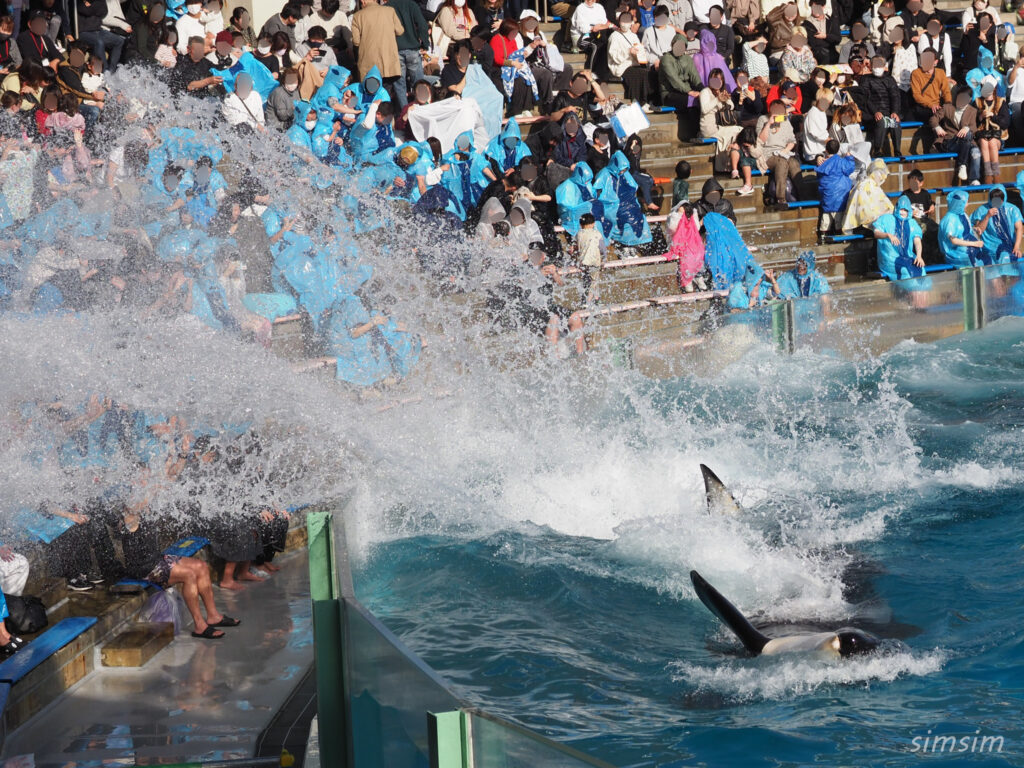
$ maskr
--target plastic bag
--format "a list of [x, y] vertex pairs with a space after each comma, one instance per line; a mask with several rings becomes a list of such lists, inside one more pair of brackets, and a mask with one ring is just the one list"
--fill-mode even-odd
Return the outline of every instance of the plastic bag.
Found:
[[175, 636], [179, 634], [188, 626], [190, 618], [182, 596], [172, 587], [163, 590], [151, 596], [139, 614], [139, 621], [146, 623], [173, 623]]

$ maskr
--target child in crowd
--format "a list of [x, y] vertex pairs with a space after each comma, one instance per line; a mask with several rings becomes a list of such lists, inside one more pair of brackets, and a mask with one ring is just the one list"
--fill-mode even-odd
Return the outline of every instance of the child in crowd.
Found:
[[576, 236], [575, 249], [575, 258], [582, 273], [583, 293], [587, 302], [593, 301], [596, 297], [591, 291], [593, 279], [592, 271], [600, 268], [606, 255], [607, 249], [607, 244], [601, 232], [596, 227], [596, 219], [592, 213], [585, 213], [580, 218], [580, 229]]
[[675, 178], [672, 184], [672, 206], [673, 208], [681, 202], [686, 202], [689, 198], [689, 178], [691, 174], [691, 166], [686, 160], [680, 160], [675, 167]]

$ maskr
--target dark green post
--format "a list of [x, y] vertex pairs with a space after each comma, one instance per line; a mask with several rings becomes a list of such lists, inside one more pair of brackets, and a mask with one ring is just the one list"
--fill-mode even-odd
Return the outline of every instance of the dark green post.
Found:
[[310, 586], [313, 612], [314, 652], [316, 675], [321, 765], [345, 768], [349, 766], [348, 754], [350, 728], [346, 718], [341, 606], [338, 595], [331, 528], [331, 513], [317, 512], [307, 516]]
[[772, 337], [778, 350], [789, 354], [793, 353], [795, 348], [794, 327], [794, 309], [792, 300], [776, 301], [770, 304]]

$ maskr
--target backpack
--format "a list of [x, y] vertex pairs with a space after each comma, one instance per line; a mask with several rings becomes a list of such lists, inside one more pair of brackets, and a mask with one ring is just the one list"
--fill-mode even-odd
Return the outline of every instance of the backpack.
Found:
[[7, 595], [6, 600], [9, 614], [4, 621], [8, 632], [18, 635], [38, 632], [48, 625], [48, 620], [44, 604], [39, 597], [31, 596], [19, 596]]

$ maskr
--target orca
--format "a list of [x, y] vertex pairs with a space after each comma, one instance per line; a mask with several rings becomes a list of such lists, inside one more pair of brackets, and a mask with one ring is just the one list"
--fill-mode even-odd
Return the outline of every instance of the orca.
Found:
[[707, 507], [709, 512], [727, 515], [739, 515], [741, 508], [725, 485], [711, 469], [704, 464], [700, 464], [700, 468], [704, 481]]
[[805, 633], [773, 638], [768, 637], [755, 628], [747, 618], [696, 571], [691, 569], [690, 575], [694, 588], [701, 602], [739, 638], [748, 652], [754, 655], [772, 655], [801, 652], [817, 652], [840, 657], [848, 657], [871, 652], [879, 648], [880, 643], [877, 637], [858, 629], [846, 627], [827, 632]]

